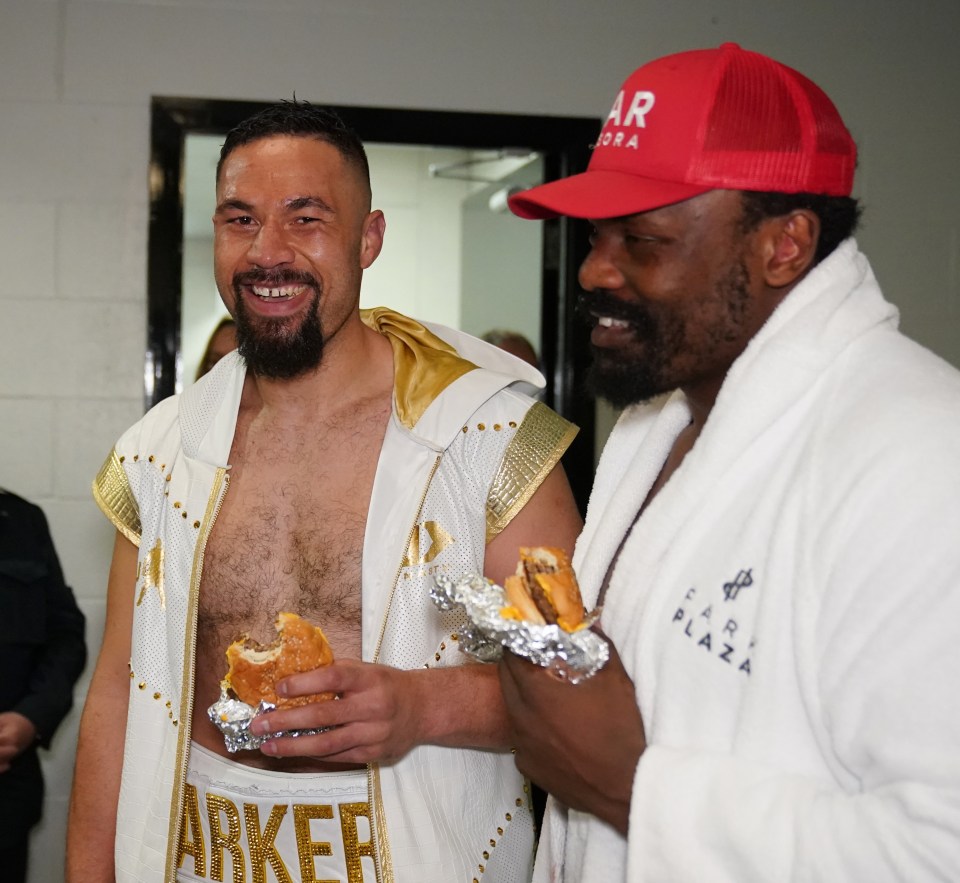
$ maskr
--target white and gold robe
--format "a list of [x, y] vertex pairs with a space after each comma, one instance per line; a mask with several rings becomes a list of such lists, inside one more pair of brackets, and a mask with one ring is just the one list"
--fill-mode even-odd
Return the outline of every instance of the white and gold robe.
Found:
[[[395, 384], [393, 411], [381, 451], [367, 519], [362, 570], [362, 659], [406, 669], [464, 664], [467, 660], [457, 647], [458, 615], [438, 611], [428, 597], [432, 573], [482, 572], [485, 546], [528, 501], [574, 437], [576, 429], [548, 408], [509, 388], [516, 380], [543, 384], [538, 372], [490, 345], [450, 329], [422, 325], [383, 308], [363, 313], [364, 322], [389, 337], [394, 350]], [[194, 656], [198, 601], [206, 542], [229, 484], [229, 457], [245, 373], [243, 361], [234, 352], [199, 383], [160, 403], [122, 436], [94, 482], [94, 498], [119, 530], [139, 547], [130, 669], [130, 699], [116, 838], [117, 881], [174, 881], [183, 846], [183, 806], [194, 694]], [[509, 753], [420, 746], [395, 764], [369, 766], [368, 790], [373, 826], [372, 850], [381, 882], [525, 881], [529, 879], [533, 835], [527, 788]]]

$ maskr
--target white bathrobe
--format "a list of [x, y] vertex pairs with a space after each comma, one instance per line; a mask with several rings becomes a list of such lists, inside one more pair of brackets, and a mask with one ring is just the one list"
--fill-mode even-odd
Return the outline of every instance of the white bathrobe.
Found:
[[[551, 805], [537, 860], [536, 881], [696, 883], [778, 883], [782, 881], [919, 881], [960, 879], [960, 555], [960, 372], [897, 332], [897, 310], [883, 299], [867, 261], [850, 239], [791, 292], [731, 369], [697, 444], [644, 513], [627, 541], [608, 589], [602, 621], [634, 682], [649, 745], [636, 768], [627, 840], [592, 816]], [[589, 602], [595, 599], [605, 571], [690, 413], [682, 393], [626, 410], [604, 450], [575, 560]]]

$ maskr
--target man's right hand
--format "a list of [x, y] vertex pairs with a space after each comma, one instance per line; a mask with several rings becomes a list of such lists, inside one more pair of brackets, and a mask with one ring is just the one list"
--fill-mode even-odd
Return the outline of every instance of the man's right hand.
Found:
[[259, 735], [278, 734], [297, 729], [332, 728], [316, 735], [289, 738], [282, 735], [265, 743], [260, 750], [269, 756], [309, 756], [328, 762], [343, 763], [394, 762], [419, 744], [506, 750], [507, 729], [495, 667], [477, 664], [429, 669], [400, 670], [389, 666], [345, 658], [310, 672], [291, 675], [277, 686], [292, 696], [326, 692], [336, 693], [340, 699], [269, 712], [255, 719], [250, 730]]
[[36, 728], [31, 721], [21, 714], [14, 711], [0, 713], [0, 774], [9, 770], [13, 760], [27, 749], [36, 739]]
[[499, 666], [502, 691], [513, 733], [516, 763], [521, 772], [568, 807], [594, 814], [626, 835], [635, 768], [646, 745], [644, 728], [633, 684], [612, 644], [610, 659], [596, 675], [575, 685], [506, 650]]

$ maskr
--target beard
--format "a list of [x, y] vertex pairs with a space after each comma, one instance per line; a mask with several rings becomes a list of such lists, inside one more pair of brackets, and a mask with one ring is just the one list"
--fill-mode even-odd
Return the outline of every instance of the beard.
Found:
[[[323, 333], [319, 315], [321, 288], [311, 274], [287, 270], [274, 272], [254, 271], [234, 274], [233, 281], [238, 349], [248, 368], [255, 375], [276, 379], [291, 379], [313, 370], [321, 363], [324, 345]], [[267, 320], [251, 315], [246, 306], [241, 292], [242, 286], [277, 287], [292, 284], [308, 285], [313, 293], [303, 295], [311, 298], [308, 310], [304, 318], [292, 317]]]
[[745, 313], [749, 302], [748, 273], [743, 258], [739, 257], [731, 266], [729, 271], [707, 295], [689, 299], [681, 306], [653, 301], [625, 302], [603, 289], [581, 295], [576, 311], [592, 326], [597, 324], [595, 313], [629, 322], [639, 353], [591, 345], [593, 361], [587, 373], [586, 383], [590, 392], [605, 399], [617, 409], [645, 401], [702, 379], [715, 369], [719, 361], [715, 356], [730, 351], [732, 345], [742, 340]]

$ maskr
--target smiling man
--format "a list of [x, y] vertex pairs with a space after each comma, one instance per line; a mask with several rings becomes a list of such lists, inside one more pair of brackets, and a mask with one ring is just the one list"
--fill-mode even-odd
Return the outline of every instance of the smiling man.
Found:
[[897, 316], [852, 237], [860, 210], [852, 195], [856, 148], [833, 103], [811, 80], [769, 58], [729, 44], [660, 58], [632, 73], [614, 102], [586, 172], [511, 197], [513, 212], [528, 218], [578, 216], [592, 222], [591, 250], [580, 269], [584, 312], [591, 324], [594, 389], [625, 409], [603, 452], [574, 561], [587, 603], [602, 605], [601, 627], [612, 643], [611, 660], [595, 677], [574, 686], [508, 653], [500, 670], [520, 768], [551, 794], [534, 877], [540, 883], [954, 880], [960, 856], [960, 712], [954, 699], [960, 652], [955, 633], [960, 605], [960, 372], [897, 332]]
[[[552, 411], [512, 388], [518, 381], [543, 385], [540, 372], [496, 348], [453, 330], [419, 323], [382, 308], [359, 311], [361, 276], [381, 252], [386, 220], [372, 205], [363, 146], [335, 115], [303, 103], [284, 103], [262, 112], [227, 135], [217, 173], [215, 276], [222, 299], [237, 323], [238, 346], [193, 387], [157, 406], [121, 438], [93, 484], [96, 500], [118, 530], [109, 586], [104, 642], [83, 715], [69, 828], [68, 878], [71, 882], [208, 880], [295, 881], [525, 881], [529, 875], [533, 835], [526, 784], [513, 765], [496, 668], [467, 662], [457, 647], [458, 616], [437, 610], [428, 596], [433, 573], [481, 572], [498, 581], [514, 569], [519, 544], [571, 545], [582, 524], [558, 460], [576, 431]], [[272, 738], [259, 750], [230, 755], [206, 711], [219, 696], [227, 646], [243, 633], [268, 644], [281, 611], [295, 611], [323, 628], [336, 656], [334, 664], [282, 680], [278, 688], [287, 698], [333, 692], [338, 698], [260, 715], [251, 728]]]

